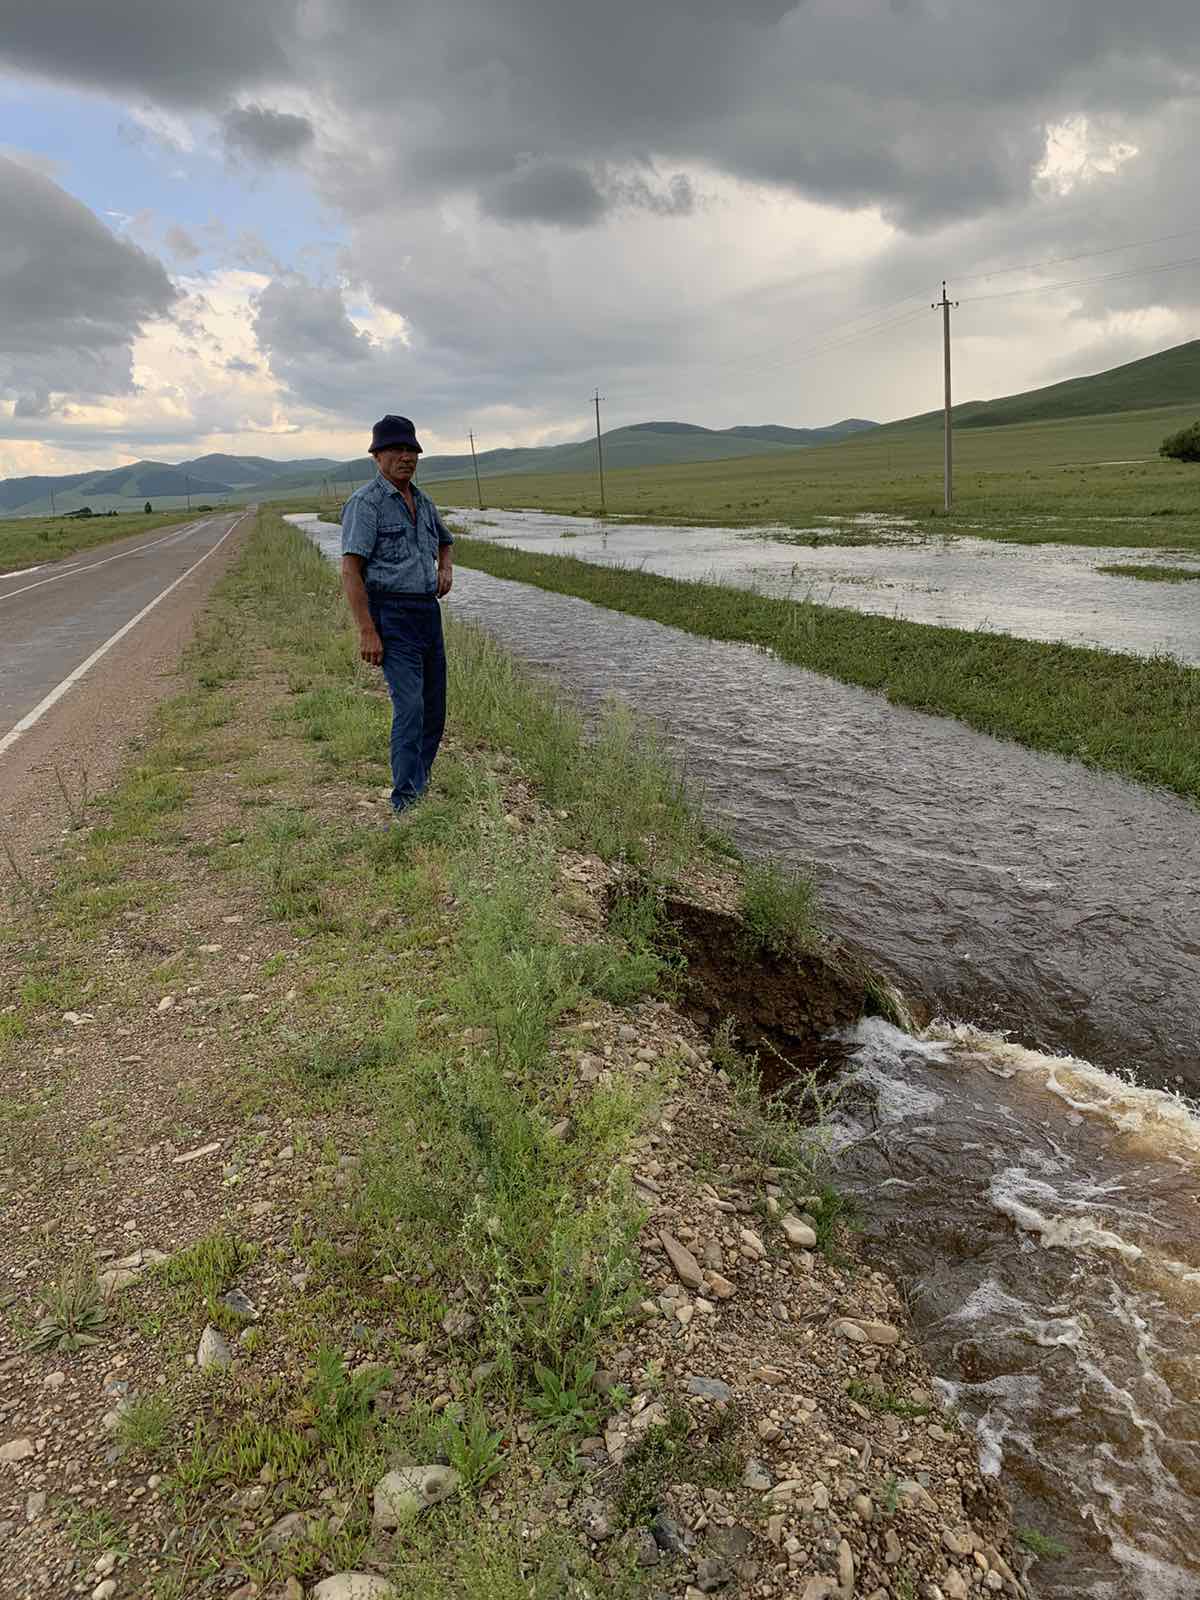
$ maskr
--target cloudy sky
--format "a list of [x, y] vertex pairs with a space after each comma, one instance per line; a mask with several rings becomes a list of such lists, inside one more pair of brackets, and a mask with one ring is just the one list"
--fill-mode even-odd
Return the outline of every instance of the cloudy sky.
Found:
[[232, 450], [276, 457], [357, 454], [382, 410], [416, 416], [428, 450], [463, 448], [469, 427], [483, 446], [565, 441], [587, 432], [589, 394], [599, 385], [608, 426], [655, 418], [815, 425], [851, 415], [890, 419], [940, 401], [940, 328], [930, 306], [945, 275], [956, 298], [957, 396], [978, 399], [1110, 365], [1198, 335], [1200, 298], [1200, 19], [1191, 0], [608, 0], [0, 0], [0, 476]]

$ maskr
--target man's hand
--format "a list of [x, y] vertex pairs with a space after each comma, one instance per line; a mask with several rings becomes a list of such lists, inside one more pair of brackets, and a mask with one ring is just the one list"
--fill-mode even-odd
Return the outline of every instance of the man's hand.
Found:
[[359, 638], [360, 656], [363, 661], [374, 666], [381, 666], [383, 658], [383, 644], [377, 631], [373, 625], [369, 627], [361, 627], [359, 631]]
[[453, 571], [451, 561], [439, 559], [437, 578], [437, 597], [442, 598], [450, 592], [453, 582]]

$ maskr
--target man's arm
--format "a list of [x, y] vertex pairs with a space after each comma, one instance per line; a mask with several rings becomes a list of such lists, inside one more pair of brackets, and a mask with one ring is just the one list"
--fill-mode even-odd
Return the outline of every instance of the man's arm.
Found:
[[440, 599], [450, 592], [453, 582], [453, 560], [452, 551], [454, 540], [435, 507], [434, 514], [439, 540], [437, 582], [437, 594]]
[[356, 554], [347, 554], [342, 556], [342, 579], [344, 593], [358, 628], [361, 660], [379, 667], [383, 658], [383, 645], [370, 612], [364, 577], [367, 558]]
[[383, 651], [382, 642], [371, 616], [365, 584], [365, 573], [368, 560], [374, 549], [377, 535], [377, 514], [374, 508], [355, 495], [344, 506], [342, 529], [342, 572], [343, 590], [359, 631], [360, 657], [367, 663], [378, 666], [382, 663]]

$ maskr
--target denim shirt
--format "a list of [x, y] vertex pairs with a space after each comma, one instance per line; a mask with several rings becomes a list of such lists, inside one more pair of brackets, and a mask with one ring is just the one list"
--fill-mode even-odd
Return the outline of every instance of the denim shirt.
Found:
[[366, 558], [365, 582], [368, 590], [395, 595], [436, 595], [439, 547], [454, 543], [432, 501], [413, 483], [410, 488], [416, 511], [415, 524], [402, 494], [381, 474], [351, 495], [343, 510], [341, 547], [343, 555], [352, 554]]

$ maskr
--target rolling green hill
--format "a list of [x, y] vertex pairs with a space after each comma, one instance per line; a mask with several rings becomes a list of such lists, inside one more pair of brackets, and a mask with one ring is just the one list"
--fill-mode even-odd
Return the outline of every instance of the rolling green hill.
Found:
[[[259, 457], [211, 454], [173, 465], [143, 460], [117, 469], [63, 476], [17, 478], [0, 481], [0, 516], [46, 515], [52, 492], [60, 514], [88, 505], [95, 511], [138, 509], [147, 498], [159, 509], [183, 507], [189, 494], [193, 502], [287, 498], [328, 489], [339, 495], [373, 477], [376, 465], [368, 456], [341, 462], [318, 458], [278, 462]], [[617, 468], [694, 463], [757, 455], [774, 455], [802, 446], [828, 444], [876, 426], [861, 419], [850, 419], [821, 429], [798, 429], [769, 425], [713, 430], [687, 423], [651, 422], [616, 429], [602, 436], [606, 467]], [[591, 439], [560, 446], [486, 450], [478, 456], [479, 471], [486, 476], [589, 471], [595, 466], [595, 441]], [[429, 483], [465, 476], [473, 471], [470, 455], [427, 455], [421, 461], [420, 480]]]
[[[1200, 416], [1200, 340], [1193, 340], [1132, 362], [1090, 375], [990, 401], [965, 403], [952, 408], [956, 427], [985, 427], [1146, 410], [1194, 403]], [[895, 431], [918, 426], [941, 426], [944, 414], [940, 409], [886, 425]]]

